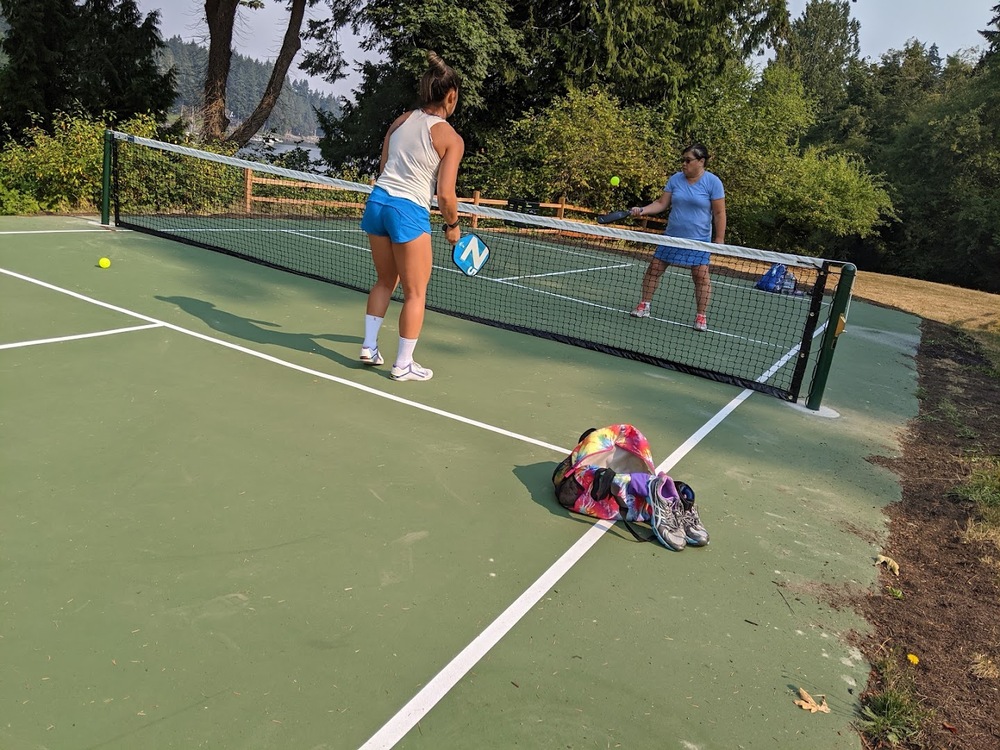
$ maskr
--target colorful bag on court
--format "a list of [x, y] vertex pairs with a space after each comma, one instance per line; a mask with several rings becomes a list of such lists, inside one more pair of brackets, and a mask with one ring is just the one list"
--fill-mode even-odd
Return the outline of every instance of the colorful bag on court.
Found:
[[608, 520], [622, 521], [633, 535], [641, 541], [651, 541], [653, 537], [639, 532], [631, 525], [631, 521], [648, 522], [652, 510], [647, 496], [649, 481], [657, 475], [647, 438], [636, 428], [628, 424], [619, 424], [601, 428], [592, 428], [581, 435], [575, 448], [556, 468], [552, 478], [557, 499], [562, 506], [573, 512]]

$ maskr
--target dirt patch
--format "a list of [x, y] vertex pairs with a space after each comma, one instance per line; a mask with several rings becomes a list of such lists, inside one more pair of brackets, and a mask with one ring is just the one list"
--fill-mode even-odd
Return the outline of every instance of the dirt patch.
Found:
[[1000, 665], [1000, 577], [996, 563], [1000, 552], [993, 543], [965, 542], [963, 532], [976, 516], [974, 506], [954, 495], [955, 487], [968, 477], [968, 461], [977, 456], [1000, 456], [1000, 382], [970, 337], [933, 321], [925, 321], [918, 356], [920, 414], [908, 428], [900, 458], [872, 457], [873, 462], [897, 472], [902, 486], [901, 501], [889, 507], [889, 536], [882, 553], [899, 563], [899, 577], [885, 569], [879, 573], [879, 589], [862, 598], [858, 606], [874, 630], [861, 645], [870, 661], [884, 656], [887, 649], [917, 656], [916, 691], [935, 716], [920, 747], [990, 750], [1000, 749], [1000, 679], [984, 675], [983, 662]]

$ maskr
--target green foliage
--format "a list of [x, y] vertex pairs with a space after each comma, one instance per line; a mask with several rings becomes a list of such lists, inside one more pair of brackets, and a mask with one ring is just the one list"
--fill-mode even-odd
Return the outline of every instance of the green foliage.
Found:
[[[542, 3], [532, 0], [455, 0], [449, 3], [427, 0], [399, 3], [394, 0], [326, 0], [331, 11], [328, 19], [310, 24], [310, 36], [321, 44], [321, 52], [306, 56], [303, 70], [342, 78], [343, 61], [335, 42], [337, 30], [348, 26], [366, 31], [365, 49], [381, 53], [385, 63], [365, 68], [366, 81], [356, 93], [357, 105], [346, 109], [339, 121], [323, 123], [335, 131], [325, 152], [349, 161], [372, 161], [372, 146], [380, 141], [390, 121], [412, 102], [418, 79], [426, 67], [424, 51], [434, 49], [463, 76], [462, 100], [454, 123], [473, 153], [496, 140], [497, 134], [530, 111], [541, 111], [572, 90], [587, 90], [594, 84], [612, 92], [625, 106], [654, 106], [669, 112], [687, 94], [698, 90], [729, 58], [743, 58], [752, 47], [758, 46], [786, 21], [784, 3], [779, 0], [686, 0], [665, 4], [657, 0], [625, 0], [613, 3], [595, 3], [570, 0]], [[389, 102], [386, 89], [374, 82], [389, 83], [388, 92], [400, 95]]]
[[975, 503], [983, 511], [991, 510], [995, 511], [1000, 510], [1000, 459], [994, 458], [984, 458], [974, 463], [969, 478], [956, 489], [956, 493], [961, 497]]
[[876, 687], [863, 697], [858, 724], [861, 731], [879, 747], [886, 745], [893, 747], [920, 740], [925, 725], [934, 715], [922, 706], [915, 690], [913, 666], [905, 661], [901, 654], [894, 650], [872, 665], [876, 674]]
[[716, 85], [689, 105], [684, 142], [696, 139], [706, 144], [714, 155], [709, 168], [721, 177], [727, 190], [728, 232], [731, 242], [810, 255], [824, 255], [832, 237], [869, 236], [884, 218], [892, 215], [892, 203], [881, 181], [869, 174], [859, 160], [813, 148], [801, 150], [798, 142], [814, 122], [813, 106], [796, 71], [780, 63], [768, 66], [758, 80], [744, 66], [732, 66], [716, 80]]
[[[303, 136], [315, 136], [320, 123], [314, 110], [340, 113], [340, 107], [336, 97], [311, 90], [307, 80], [286, 80], [276, 104], [263, 128], [265, 132]], [[160, 58], [160, 70], [176, 70], [177, 96], [169, 105], [169, 113], [192, 118], [200, 108], [207, 65], [207, 49], [200, 45], [183, 41], [179, 36], [166, 40], [166, 48]], [[232, 120], [243, 121], [254, 111], [266, 86], [273, 66], [234, 52], [227, 84], [227, 108], [232, 111]]]
[[33, 198], [13, 189], [9, 189], [0, 179], [0, 215], [17, 215], [34, 214], [40, 212], [41, 208], [38, 203]]
[[778, 48], [777, 61], [799, 72], [807, 95], [817, 103], [817, 114], [821, 121], [844, 102], [846, 95], [847, 71], [851, 62], [858, 59], [860, 22], [850, 18], [850, 4], [845, 0], [809, 0], [801, 17], [792, 21], [786, 43]]
[[[326, 162], [337, 167], [356, 169], [363, 174], [375, 175], [379, 162], [384, 134], [391, 122], [413, 102], [415, 83], [406, 71], [385, 63], [367, 63], [362, 66], [362, 82], [359, 87], [356, 101], [344, 103], [342, 114], [317, 112], [325, 136], [319, 142], [321, 154]], [[464, 132], [460, 124], [456, 123], [460, 130]], [[471, 150], [467, 141], [467, 153]]]
[[747, 218], [752, 229], [751, 244], [793, 251], [808, 255], [827, 255], [828, 237], [870, 236], [884, 216], [891, 215], [892, 205], [888, 194], [878, 179], [869, 174], [859, 162], [842, 155], [831, 155], [810, 147], [800, 156], [792, 155], [773, 165], [769, 183], [771, 190], [766, 202], [749, 208]]
[[[103, 120], [86, 115], [72, 116], [62, 113], [55, 113], [50, 132], [39, 127], [30, 128], [24, 135], [24, 142], [8, 142], [0, 152], [0, 184], [4, 185], [8, 194], [3, 200], [3, 213], [29, 213], [39, 211], [92, 211], [99, 205], [102, 187], [103, 141], [104, 125]], [[122, 125], [133, 134], [156, 137], [156, 124], [150, 116], [139, 116]]]
[[[596, 86], [586, 91], [571, 90], [567, 95], [556, 100], [543, 112], [529, 113], [489, 140], [483, 152], [469, 156], [464, 167], [463, 182], [476, 186], [489, 195], [522, 196], [549, 201], [565, 196], [570, 203], [604, 209], [621, 206], [629, 192], [629, 206], [638, 203], [639, 194], [661, 189], [663, 180], [662, 164], [664, 153], [656, 145], [661, 142], [654, 132], [647, 112], [625, 108], [604, 89]], [[623, 180], [620, 188], [613, 188], [609, 181], [614, 174]]]
[[915, 108], [885, 148], [884, 169], [897, 190], [902, 223], [898, 228], [887, 259], [895, 271], [913, 276], [1000, 293], [1000, 203], [996, 196], [996, 187], [1000, 182], [1000, 60], [994, 55], [974, 73], [951, 81], [945, 94], [927, 98]]
[[57, 112], [76, 111], [99, 117], [122, 120], [147, 111], [160, 116], [173, 97], [171, 72], [161, 73], [155, 69], [155, 54], [163, 46], [157, 28], [158, 14], [154, 12], [143, 19], [133, 0], [86, 0], [81, 6], [72, 0], [38, 0], [31, 2], [0, 1], [0, 5], [11, 28], [1, 44], [10, 59], [0, 71], [0, 121], [5, 129], [0, 135], [0, 140], [16, 137], [33, 127], [49, 128]]

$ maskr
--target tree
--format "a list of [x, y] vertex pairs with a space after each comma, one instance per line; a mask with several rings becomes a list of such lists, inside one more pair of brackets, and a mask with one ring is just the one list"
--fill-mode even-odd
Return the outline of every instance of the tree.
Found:
[[721, 177], [726, 187], [729, 222], [727, 232], [736, 243], [812, 255], [835, 255], [836, 238], [870, 236], [885, 217], [893, 215], [891, 201], [881, 181], [869, 174], [859, 159], [827, 152], [817, 147], [801, 149], [801, 140], [815, 122], [815, 102], [804, 94], [804, 87], [798, 72], [780, 63], [769, 65], [758, 80], [746, 67], [733, 64], [706, 95], [705, 106], [686, 124], [683, 142], [699, 140], [707, 144], [712, 156], [709, 167]]
[[990, 8], [994, 15], [990, 22], [991, 28], [979, 31], [980, 35], [987, 41], [988, 45], [986, 56], [992, 56], [1000, 52], [1000, 3]]
[[50, 124], [55, 111], [70, 106], [73, 86], [73, 56], [78, 10], [73, 0], [37, 0], [33, 2], [18, 2], [14, 0], [0, 0], [0, 7], [10, 27], [1, 45], [10, 60], [0, 71], [0, 121], [13, 137], [30, 127], [35, 117], [43, 124]]
[[[573, 90], [552, 102], [545, 110], [528, 112], [505, 130], [489, 138], [484, 151], [470, 154], [463, 164], [463, 180], [491, 195], [518, 195], [548, 200], [566, 197], [569, 203], [607, 209], [638, 203], [642, 194], [662, 187], [663, 173], [660, 165], [667, 155], [661, 125], [646, 109], [624, 107], [619, 100], [603, 87], [594, 86], [586, 90]], [[621, 186], [614, 188], [609, 183], [610, 174], [621, 177]]]
[[156, 56], [164, 45], [158, 31], [158, 12], [150, 13], [143, 19], [133, 0], [88, 0], [81, 5], [71, 0], [32, 0], [28, 2], [0, 0], [0, 5], [11, 28], [1, 44], [10, 58], [6, 67], [0, 70], [0, 118], [11, 136], [17, 136], [34, 123], [48, 129], [56, 112], [74, 111], [112, 120], [126, 119], [136, 114], [150, 112], [161, 116], [174, 98], [172, 71], [159, 72], [156, 67]]
[[245, 146], [267, 120], [277, 101], [290, 65], [301, 46], [300, 34], [306, 6], [315, 4], [316, 0], [289, 0], [289, 21], [270, 77], [258, 106], [237, 130], [226, 136], [229, 123], [226, 105], [226, 92], [233, 51], [231, 46], [237, 9], [242, 5], [252, 8], [262, 8], [262, 0], [205, 0], [206, 21], [209, 29], [210, 43], [204, 90], [202, 137], [208, 140], [223, 140], [241, 146]]
[[[665, 5], [661, 0], [624, 0], [596, 3], [579, 0], [454, 0], [446, 5], [438, 0], [325, 0], [331, 10], [328, 18], [310, 23], [309, 36], [320, 44], [318, 51], [306, 54], [303, 69], [334, 81], [343, 75], [344, 64], [335, 36], [345, 26], [364, 37], [363, 48], [378, 53], [385, 63], [363, 66], [366, 81], [355, 94], [356, 102], [333, 127], [338, 133], [330, 150], [340, 152], [350, 144], [338, 134], [351, 133], [359, 148], [345, 156], [357, 160], [372, 160], [370, 149], [408, 100], [425, 65], [424, 52], [435, 49], [463, 77], [462, 100], [456, 123], [471, 150], [479, 149], [490, 134], [496, 132], [528, 110], [541, 110], [573, 89], [584, 90], [595, 84], [610, 89], [625, 105], [642, 104], [673, 108], [686, 94], [701, 87], [731, 57], [742, 58], [775, 35], [788, 18], [782, 0], [679, 0]], [[387, 101], [383, 84], [404, 97], [394, 103]]]
[[849, 71], [852, 64], [858, 60], [860, 23], [850, 17], [849, 3], [844, 0], [810, 0], [799, 18], [792, 21], [787, 39], [777, 50], [776, 63], [788, 66], [799, 72], [806, 94], [816, 102], [817, 127], [813, 142], [825, 141], [830, 121], [846, 102]]
[[85, 0], [81, 10], [79, 37], [87, 43], [79, 45], [75, 62], [79, 74], [76, 95], [90, 113], [106, 112], [121, 120], [146, 112], [164, 113], [170, 108], [176, 95], [176, 72], [172, 69], [159, 71], [156, 58], [166, 46], [158, 30], [159, 12], [151, 13], [143, 19], [133, 0]]
[[[952, 75], [948, 85], [939, 96], [925, 97], [897, 129], [886, 146], [883, 164], [895, 188], [902, 220], [888, 240], [886, 263], [892, 272], [1000, 293], [1000, 202], [996, 197], [996, 187], [1000, 182], [1000, 56], [987, 53], [978, 69], [965, 64], [965, 76]], [[948, 60], [951, 66], [961, 64]]]

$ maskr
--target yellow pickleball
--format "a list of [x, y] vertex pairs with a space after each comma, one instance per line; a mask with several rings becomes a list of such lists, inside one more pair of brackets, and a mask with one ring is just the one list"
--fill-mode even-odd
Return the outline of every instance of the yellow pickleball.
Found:
[[615, 187], [619, 186], [620, 182], [620, 178], [618, 176], [615, 176], [611, 177], [610, 182], [611, 186]]
[[105, 269], [110, 267], [111, 263], [110, 259], [106, 258], [107, 257], [103, 257], [99, 259], [98, 264], [100, 268]]

